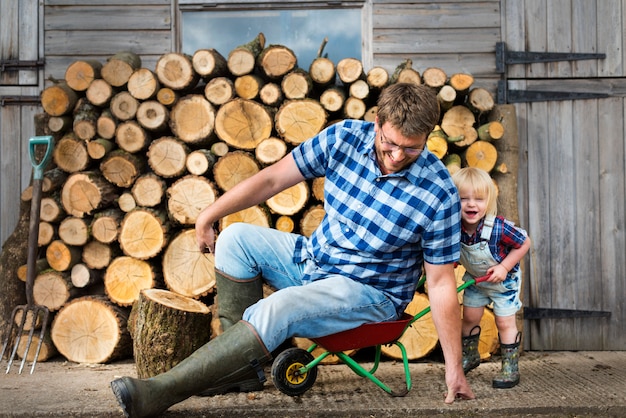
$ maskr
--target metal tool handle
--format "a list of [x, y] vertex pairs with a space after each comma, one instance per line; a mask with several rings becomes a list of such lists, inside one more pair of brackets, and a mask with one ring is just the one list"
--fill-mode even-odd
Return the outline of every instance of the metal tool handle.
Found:
[[[44, 169], [50, 160], [52, 155], [53, 147], [53, 136], [38, 136], [36, 137], [31, 137], [29, 141], [29, 152], [30, 160], [34, 170], [33, 179], [38, 180], [44, 179], [43, 178]], [[37, 145], [46, 145], [46, 151], [41, 161], [37, 162], [35, 154], [35, 149]]]

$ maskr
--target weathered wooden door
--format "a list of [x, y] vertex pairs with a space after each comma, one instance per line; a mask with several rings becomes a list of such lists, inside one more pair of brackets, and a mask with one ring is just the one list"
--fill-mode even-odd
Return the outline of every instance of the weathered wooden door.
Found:
[[40, 6], [38, 0], [21, 0], [17, 2], [10, 0], [0, 0], [0, 167], [2, 180], [0, 184], [0, 243], [4, 243], [14, 229], [19, 217], [19, 201], [21, 192], [29, 183], [32, 169], [28, 157], [27, 140], [34, 135], [34, 115], [42, 111], [38, 103], [38, 98], [41, 87], [40, 72], [37, 63], [42, 55], [39, 36], [39, 24]]
[[[626, 233], [624, 227], [626, 217], [625, 124], [626, 106], [625, 93], [624, 19], [626, 12], [623, 1], [611, 0], [592, 2], [581, 0], [542, 1], [538, 0], [503, 1], [503, 39], [510, 50], [552, 52], [605, 53], [605, 59], [512, 65], [507, 68], [507, 88], [525, 91], [533, 90], [545, 93], [545, 100], [515, 104], [517, 112], [521, 154], [519, 195], [521, 224], [527, 228], [533, 242], [525, 267], [525, 347], [534, 350], [623, 350], [626, 345]], [[608, 98], [555, 100], [555, 91], [605, 93]]]

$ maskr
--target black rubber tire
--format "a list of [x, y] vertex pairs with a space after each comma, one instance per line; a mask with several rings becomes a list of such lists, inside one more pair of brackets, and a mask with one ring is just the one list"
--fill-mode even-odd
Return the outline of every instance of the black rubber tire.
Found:
[[306, 373], [302, 375], [294, 373], [299, 369], [314, 360], [314, 357], [307, 351], [303, 349], [294, 347], [284, 351], [277, 356], [273, 363], [271, 371], [272, 379], [275, 386], [282, 392], [290, 396], [298, 396], [304, 393], [312, 387], [317, 377], [317, 367], [313, 367]]

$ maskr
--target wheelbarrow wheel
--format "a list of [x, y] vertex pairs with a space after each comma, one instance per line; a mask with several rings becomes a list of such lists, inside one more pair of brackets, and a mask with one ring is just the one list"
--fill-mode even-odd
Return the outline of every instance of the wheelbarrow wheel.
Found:
[[309, 368], [304, 374], [300, 370], [315, 359], [307, 350], [293, 347], [284, 351], [277, 356], [273, 363], [271, 372], [274, 385], [282, 392], [290, 396], [297, 396], [304, 393], [313, 386], [317, 377], [317, 367]]

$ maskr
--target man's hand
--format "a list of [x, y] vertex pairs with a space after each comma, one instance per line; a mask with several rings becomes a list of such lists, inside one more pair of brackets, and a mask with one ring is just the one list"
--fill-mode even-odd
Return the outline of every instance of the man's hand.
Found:
[[453, 403], [456, 399], [467, 400], [475, 399], [475, 396], [472, 391], [464, 375], [457, 377], [452, 377], [450, 373], [446, 373], [446, 380], [448, 391], [445, 396], [445, 403], [449, 404]]

